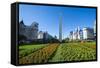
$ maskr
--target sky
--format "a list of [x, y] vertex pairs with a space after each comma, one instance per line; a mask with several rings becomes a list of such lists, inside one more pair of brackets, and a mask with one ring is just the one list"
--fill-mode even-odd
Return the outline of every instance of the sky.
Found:
[[48, 6], [32, 5], [20, 4], [19, 7], [19, 23], [22, 19], [24, 22], [24, 24], [30, 26], [33, 22], [37, 22], [39, 25], [39, 31], [45, 31], [43, 32], [47, 31], [50, 35], [54, 36], [56, 35], [58, 39], [59, 37], [59, 26], [60, 16], [62, 19], [62, 37], [63, 39], [67, 37], [68, 37], [70, 31], [74, 31], [76, 27], [77, 28], [79, 25], [80, 29], [81, 29], [85, 27], [88, 27], [93, 28], [94, 22], [96, 19], [96, 9], [94, 8], [87, 8], [71, 7], [64, 7], [52, 6]]

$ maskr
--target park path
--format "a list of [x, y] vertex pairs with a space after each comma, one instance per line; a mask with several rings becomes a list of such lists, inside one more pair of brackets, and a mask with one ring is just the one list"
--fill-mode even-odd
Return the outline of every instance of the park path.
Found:
[[47, 63], [48, 60], [53, 54], [56, 50], [59, 45], [58, 43], [52, 43], [54, 44], [49, 44], [49, 45], [33, 53], [20, 59], [19, 60], [19, 64], [25, 64], [38, 63]]

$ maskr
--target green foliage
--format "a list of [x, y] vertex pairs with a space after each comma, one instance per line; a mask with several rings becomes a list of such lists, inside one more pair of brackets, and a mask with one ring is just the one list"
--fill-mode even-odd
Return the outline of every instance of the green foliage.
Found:
[[23, 45], [19, 46], [19, 58], [21, 58], [30, 54], [33, 52], [46, 46], [46, 44], [41, 44], [39, 45]]
[[23, 35], [19, 35], [18, 39], [19, 37], [19, 41], [22, 40], [26, 40], [28, 38]]
[[36, 44], [32, 45], [27, 45], [19, 46], [19, 58], [20, 56], [19, 61], [20, 64], [37, 63], [42, 63], [53, 62], [57, 62], [72, 61], [80, 61], [84, 60], [82, 61], [89, 60], [95, 60], [96, 58], [96, 42], [81, 42], [83, 43], [79, 42], [69, 42], [65, 43], [65, 42], [60, 44], [58, 43], [44, 44], [34, 45]]
[[62, 40], [62, 43], [68, 43], [69, 42], [69, 38], [66, 38]]
[[49, 44], [48, 46], [44, 47], [44, 48], [37, 51], [33, 53], [31, 53], [31, 54], [20, 59], [19, 60], [19, 64], [23, 64], [36, 63], [47, 63], [49, 58], [50, 58], [57, 48], [58, 46], [58, 44]]
[[96, 51], [95, 47], [96, 49], [96, 44], [93, 42], [88, 42], [90, 43], [87, 42], [85, 43], [64, 43], [60, 45], [57, 51], [55, 56], [50, 60], [48, 61], [51, 62], [55, 62], [68, 61], [75, 61], [88, 60], [95, 60], [96, 58]]

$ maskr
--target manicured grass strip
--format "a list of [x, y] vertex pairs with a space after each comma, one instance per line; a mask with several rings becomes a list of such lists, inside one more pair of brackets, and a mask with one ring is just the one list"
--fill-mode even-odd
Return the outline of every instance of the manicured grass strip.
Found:
[[80, 61], [91, 60], [95, 60], [96, 58], [96, 49], [93, 49], [91, 45], [95, 46], [92, 42], [92, 45], [91, 43], [87, 43], [80, 45], [80, 43], [62, 43], [59, 47], [57, 51], [56, 50], [56, 55], [50, 60], [48, 61], [51, 62], [56, 62], [69, 61]]
[[87, 47], [91, 48], [95, 50], [96, 48], [96, 42], [86, 42], [79, 45], [83, 45]]
[[40, 44], [36, 45], [23, 45], [19, 46], [19, 58], [21, 58], [30, 54], [34, 52], [39, 49], [43, 48], [44, 47], [48, 45], [46, 44]]
[[56, 44], [51, 44], [46, 47], [43, 48], [31, 54], [20, 59], [19, 60], [19, 64], [24, 64], [37, 63], [46, 63], [50, 57], [52, 55], [59, 45], [60, 44], [58, 44], [54, 43]]

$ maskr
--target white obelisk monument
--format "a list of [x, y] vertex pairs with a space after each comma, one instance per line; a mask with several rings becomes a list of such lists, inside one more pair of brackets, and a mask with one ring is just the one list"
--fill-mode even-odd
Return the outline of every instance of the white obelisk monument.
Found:
[[59, 41], [62, 42], [62, 14], [60, 12], [59, 24]]

